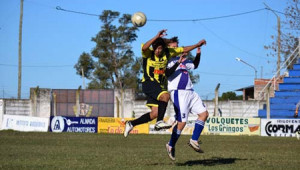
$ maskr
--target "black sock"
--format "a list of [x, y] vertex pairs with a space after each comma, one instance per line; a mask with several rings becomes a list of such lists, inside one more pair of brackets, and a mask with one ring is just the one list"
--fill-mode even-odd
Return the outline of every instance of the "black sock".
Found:
[[150, 112], [146, 113], [140, 117], [132, 121], [130, 121], [133, 126], [134, 126], [146, 123], [150, 121], [151, 121], [150, 114]]
[[157, 122], [163, 120], [167, 107], [168, 103], [167, 102], [159, 101], [158, 112]]

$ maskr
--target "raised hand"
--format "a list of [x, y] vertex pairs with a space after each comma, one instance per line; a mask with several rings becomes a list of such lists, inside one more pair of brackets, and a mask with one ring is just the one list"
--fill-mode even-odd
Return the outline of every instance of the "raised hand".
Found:
[[198, 47], [201, 47], [202, 45], [206, 45], [206, 40], [204, 39], [202, 40], [197, 43]]
[[167, 29], [162, 29], [164, 30], [159, 31], [157, 35], [157, 37], [163, 37], [167, 35], [167, 32], [166, 34]]
[[182, 53], [180, 56], [180, 60], [179, 58], [178, 63], [182, 63], [185, 59], [187, 55], [187, 53]]

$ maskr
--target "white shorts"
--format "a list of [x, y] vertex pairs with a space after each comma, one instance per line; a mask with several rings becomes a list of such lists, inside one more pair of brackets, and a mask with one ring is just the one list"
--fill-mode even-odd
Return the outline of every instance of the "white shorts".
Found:
[[171, 91], [171, 99], [173, 103], [175, 112], [176, 113], [175, 118], [177, 121], [182, 122], [187, 122], [189, 113], [194, 114], [192, 115], [197, 115], [206, 111], [208, 110], [197, 93], [192, 90], [173, 90], [175, 91]]

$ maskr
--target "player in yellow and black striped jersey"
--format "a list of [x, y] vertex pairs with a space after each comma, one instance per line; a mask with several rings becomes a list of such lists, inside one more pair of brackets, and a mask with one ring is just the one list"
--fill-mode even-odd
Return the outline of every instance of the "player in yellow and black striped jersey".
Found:
[[[159, 31], [157, 35], [142, 45], [143, 69], [144, 72], [142, 82], [142, 87], [143, 91], [147, 96], [147, 106], [151, 107], [151, 111], [134, 120], [126, 122], [125, 127], [124, 134], [125, 138], [133, 128], [134, 126], [145, 123], [157, 118], [157, 122], [155, 125], [155, 130], [167, 129], [171, 127], [171, 125], [166, 124], [163, 119], [167, 106], [170, 96], [166, 88], [166, 82], [165, 71], [167, 63], [169, 58], [177, 56], [184, 52], [188, 52], [192, 50], [205, 44], [205, 41], [201, 40], [197, 44], [189, 46], [183, 47], [172, 48], [168, 48], [163, 38], [166, 34], [166, 29]], [[152, 44], [152, 50], [150, 47]]]

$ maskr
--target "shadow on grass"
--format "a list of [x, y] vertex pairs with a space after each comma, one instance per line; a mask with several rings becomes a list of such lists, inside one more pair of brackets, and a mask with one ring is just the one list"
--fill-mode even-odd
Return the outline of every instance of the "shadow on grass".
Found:
[[196, 160], [188, 161], [184, 163], [176, 163], [177, 166], [193, 166], [197, 165], [210, 166], [220, 165], [227, 164], [232, 164], [236, 162], [234, 161], [241, 160], [248, 160], [246, 159], [230, 158], [225, 158], [215, 157], [211, 158], [213, 159], [200, 160]]

